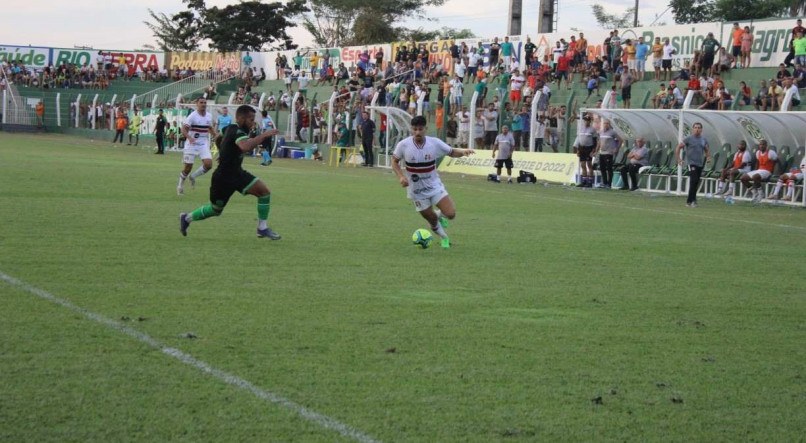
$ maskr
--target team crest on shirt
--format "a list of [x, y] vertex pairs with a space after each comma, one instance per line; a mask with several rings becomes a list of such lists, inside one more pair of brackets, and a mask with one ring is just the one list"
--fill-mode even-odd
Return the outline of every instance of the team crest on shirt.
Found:
[[425, 154], [425, 157], [424, 157], [426, 161], [429, 161], [433, 159], [434, 158], [430, 155], [432, 154]]

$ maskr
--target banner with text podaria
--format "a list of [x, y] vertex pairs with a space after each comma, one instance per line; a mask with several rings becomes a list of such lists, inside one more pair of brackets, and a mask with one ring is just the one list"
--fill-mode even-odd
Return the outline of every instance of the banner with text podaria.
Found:
[[[575, 154], [555, 153], [548, 153], [515, 151], [513, 155], [513, 174], [517, 177], [519, 169], [533, 173], [538, 180], [556, 183], [574, 184], [578, 165], [578, 158]], [[476, 150], [474, 156], [457, 158], [444, 157], [437, 169], [442, 172], [449, 172], [484, 176], [495, 172], [494, 165], [495, 161], [492, 157], [492, 150]]]
[[170, 52], [166, 54], [166, 65], [169, 70], [180, 69], [192, 69], [193, 71], [220, 70], [228, 69], [236, 73], [240, 71], [241, 63], [241, 52], [222, 53], [214, 52]]

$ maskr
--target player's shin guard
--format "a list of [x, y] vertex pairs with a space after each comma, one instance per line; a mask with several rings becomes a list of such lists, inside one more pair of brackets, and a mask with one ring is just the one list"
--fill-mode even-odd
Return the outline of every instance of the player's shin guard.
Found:
[[267, 229], [267, 222], [270, 210], [270, 206], [271, 194], [266, 194], [266, 195], [258, 197], [257, 207], [258, 217], [258, 229]]
[[190, 214], [193, 221], [203, 220], [207, 218], [215, 216], [219, 216], [222, 212], [224, 208], [217, 208], [211, 204], [207, 204], [196, 209]]

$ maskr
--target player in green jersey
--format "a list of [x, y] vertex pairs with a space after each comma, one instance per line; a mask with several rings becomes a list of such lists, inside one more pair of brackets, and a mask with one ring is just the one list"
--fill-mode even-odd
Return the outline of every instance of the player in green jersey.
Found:
[[266, 131], [252, 138], [248, 136], [249, 132], [254, 125], [255, 117], [255, 110], [247, 105], [242, 105], [237, 109], [235, 118], [236, 124], [227, 127], [220, 146], [219, 164], [212, 177], [210, 189], [210, 203], [200, 207], [189, 213], [180, 213], [180, 231], [183, 236], [187, 236], [187, 231], [191, 222], [221, 215], [223, 210], [232, 194], [237, 191], [243, 194], [251, 194], [258, 198], [257, 206], [258, 218], [257, 237], [278, 240], [282, 237], [267, 226], [267, 222], [270, 208], [270, 190], [265, 183], [242, 168], [244, 154], [252, 151], [266, 139], [279, 133], [276, 129]]

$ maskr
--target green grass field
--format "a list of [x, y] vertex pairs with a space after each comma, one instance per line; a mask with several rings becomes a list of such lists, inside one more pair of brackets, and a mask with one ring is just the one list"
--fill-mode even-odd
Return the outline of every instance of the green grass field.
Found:
[[235, 195], [221, 217], [192, 224], [187, 238], [179, 234], [177, 216], [206, 202], [210, 175], [180, 198], [175, 193], [179, 155], [155, 156], [147, 150], [70, 137], [0, 135], [0, 441], [416, 441], [804, 441], [806, 419], [806, 211], [798, 208], [726, 204], [702, 198], [699, 209], [685, 208], [684, 198], [550, 186], [492, 184], [480, 178], [442, 176], [459, 210], [449, 229], [455, 247], [421, 250], [410, 243], [411, 232], [424, 225], [390, 170], [337, 168], [302, 160], [278, 160], [267, 169], [248, 157], [244, 166], [267, 182], [273, 191], [270, 225], [284, 236], [279, 242], [255, 239], [256, 198]]

